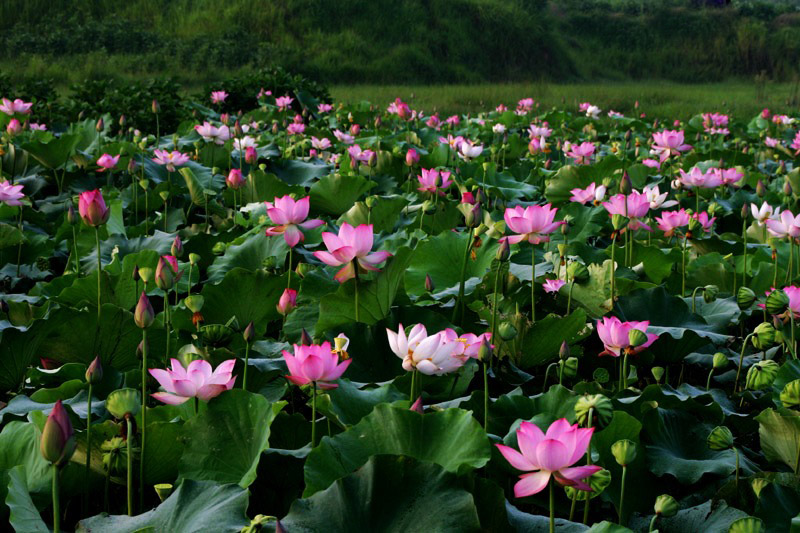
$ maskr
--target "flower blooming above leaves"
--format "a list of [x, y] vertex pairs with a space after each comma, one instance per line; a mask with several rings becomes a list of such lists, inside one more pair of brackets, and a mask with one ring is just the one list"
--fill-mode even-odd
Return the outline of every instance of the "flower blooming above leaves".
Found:
[[0, 203], [4, 203], [9, 206], [18, 206], [22, 205], [21, 200], [25, 196], [22, 192], [24, 185], [13, 185], [8, 181], [4, 180], [0, 182]]
[[207, 401], [232, 388], [236, 378], [232, 374], [235, 363], [235, 359], [226, 360], [218, 365], [213, 372], [211, 364], [204, 360], [194, 360], [185, 369], [179, 360], [172, 358], [170, 370], [160, 369], [149, 369], [150, 374], [156, 379], [165, 391], [152, 394], [154, 398], [166, 404], [175, 405], [181, 404], [194, 397]]
[[674, 235], [676, 229], [677, 229], [687, 226], [689, 222], [689, 215], [684, 208], [679, 210], [663, 212], [660, 217], [655, 217], [659, 229], [665, 232], [665, 237], [670, 237]]
[[342, 283], [356, 276], [356, 267], [369, 271], [378, 271], [377, 265], [387, 260], [392, 254], [386, 251], [381, 251], [370, 253], [373, 243], [373, 225], [362, 224], [354, 227], [343, 221], [339, 231], [338, 235], [330, 232], [323, 232], [322, 237], [327, 250], [313, 252], [315, 257], [326, 264], [332, 266], [345, 266], [335, 274], [335, 279]]
[[607, 188], [603, 185], [598, 186], [593, 181], [586, 189], [575, 188], [570, 191], [571, 194], [570, 201], [583, 204], [590, 203], [597, 205], [604, 199]]
[[443, 196], [445, 195], [444, 191], [452, 184], [449, 171], [441, 171], [434, 169], [426, 169], [422, 168], [421, 175], [417, 176], [420, 186], [417, 190], [423, 192], [427, 192]]
[[287, 195], [279, 198], [275, 198], [274, 202], [265, 202], [268, 216], [275, 225], [266, 229], [266, 236], [283, 235], [288, 246], [293, 247], [304, 240], [303, 230], [313, 229], [324, 224], [323, 220], [317, 219], [306, 220], [310, 207], [310, 197], [305, 197], [295, 201], [291, 196]]
[[622, 352], [630, 347], [629, 334], [630, 330], [635, 329], [642, 331], [647, 335], [647, 341], [643, 344], [629, 350], [629, 354], [635, 354], [640, 352], [651, 345], [658, 337], [658, 335], [646, 333], [646, 331], [649, 325], [649, 321], [630, 321], [622, 322], [616, 317], [604, 317], [597, 322], [597, 331], [601, 341], [603, 342], [605, 349], [600, 355], [610, 355], [616, 357], [620, 356]]
[[156, 157], [151, 160], [158, 164], [166, 166], [167, 170], [170, 172], [174, 172], [176, 166], [180, 166], [185, 164], [189, 161], [190, 157], [188, 154], [184, 154], [178, 151], [169, 151], [156, 149], [153, 153]]
[[650, 201], [647, 194], [641, 193], [637, 191], [632, 191], [632, 193], [627, 195], [621, 194], [614, 195], [606, 202], [602, 204], [610, 215], [619, 215], [627, 217], [630, 220], [626, 229], [635, 230], [642, 228], [649, 231], [650, 227], [640, 220], [646, 216], [650, 208]]
[[318, 388], [327, 390], [337, 388], [338, 384], [332, 382], [339, 379], [352, 362], [352, 359], [347, 359], [341, 362], [339, 356], [332, 348], [327, 340], [320, 345], [293, 345], [294, 355], [283, 349], [282, 354], [289, 371], [288, 380], [299, 386], [315, 383]]
[[504, 219], [509, 229], [518, 234], [507, 237], [509, 243], [513, 244], [526, 241], [532, 244], [544, 243], [550, 240], [549, 234], [557, 230], [565, 221], [553, 221], [558, 211], [548, 203], [542, 206], [529, 206], [525, 208], [521, 206], [505, 209]]
[[560, 279], [551, 279], [544, 282], [543, 287], [545, 292], [550, 293], [556, 293], [564, 286], [566, 282]]

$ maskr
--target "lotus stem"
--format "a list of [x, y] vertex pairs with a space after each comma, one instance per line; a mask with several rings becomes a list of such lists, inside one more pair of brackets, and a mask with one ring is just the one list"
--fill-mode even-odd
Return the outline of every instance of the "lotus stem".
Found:
[[[585, 501], [584, 511], [583, 518], [583, 523], [586, 524], [588, 523], [588, 519], [590, 503], [590, 498], [587, 497]], [[589, 442], [587, 446], [587, 465], [592, 465], [591, 444], [591, 435]], [[593, 408], [590, 407], [588, 413], [586, 424], [587, 429], [592, 426], [593, 414]]]
[[[291, 289], [291, 276], [293, 257], [293, 247], [290, 247], [288, 258], [287, 277], [287, 289]], [[357, 270], [357, 266], [356, 264], [356, 268]]]
[[73, 225], [72, 229], [73, 237], [73, 245], [75, 260], [75, 270], [79, 278], [81, 274], [80, 268], [80, 264], [78, 252], [76, 227]]
[[746, 218], [743, 221], [742, 235], [743, 237], [743, 266], [742, 287], [746, 286], [747, 282], [747, 236], [746, 229], [747, 227]]
[[624, 526], [623, 520], [624, 508], [625, 486], [627, 470], [627, 466], [622, 464], [621, 490], [620, 488], [619, 516], [619, 524]]
[[686, 292], [686, 246], [688, 238], [688, 234], [684, 235], [682, 250], [682, 288], [681, 297], [684, 297]]
[[245, 363], [243, 373], [243, 382], [242, 386], [243, 390], [247, 390], [246, 384], [247, 386], [247, 373], [249, 362], [250, 341], [246, 343], [246, 348]]
[[489, 397], [488, 374], [488, 363], [484, 360], [483, 365], [484, 391], [484, 428], [488, 435], [488, 425], [489, 413], [488, 409], [489, 405]]
[[[170, 318], [169, 307], [168, 290], [165, 290], [164, 299], [164, 322], [166, 333], [165, 362], [165, 363], [169, 361], [170, 351]], [[143, 378], [144, 380], [144, 373]]]
[[710, 385], [714, 370], [713, 365], [712, 368], [709, 373], [708, 376], [707, 380], [706, 389], [707, 391], [710, 390]]
[[657, 519], [659, 515], [657, 514], [655, 514], [651, 520], [649, 525], [648, 532], [649, 533], [653, 531], [654, 531], [655, 524]]
[[531, 291], [531, 320], [534, 324], [536, 320], [535, 307], [535, 249], [532, 245], [531, 251], [532, 253], [531, 264], [532, 268]]
[[[22, 237], [18, 246], [17, 263], [17, 269], [16, 276], [20, 278], [21, 256], [22, 246], [24, 239]], [[20, 206], [19, 209], [18, 230], [19, 228], [20, 233], [23, 233], [22, 218], [22, 206]]]
[[616, 246], [615, 245], [617, 236], [615, 230], [612, 235], [611, 256], [611, 281], [611, 303], [612, 307], [615, 300], [615, 250]]
[[60, 497], [59, 468], [57, 464], [52, 464], [52, 495], [53, 517], [53, 523], [54, 533], [60, 533], [61, 516], [60, 509]]
[[130, 415], [126, 415], [127, 432], [126, 435], [127, 467], [127, 510], [129, 516], [133, 516], [133, 487], [132, 489], [133, 481], [133, 462], [131, 442], [132, 436], [132, 424]]
[[752, 337], [752, 333], [746, 336], [744, 340], [740, 354], [740, 358], [738, 364], [736, 377], [734, 385], [734, 393], [738, 387], [738, 381], [740, 376], [742, 364], [743, 362], [744, 352], [747, 345], [747, 341]]
[[87, 446], [85, 466], [85, 483], [88, 492], [90, 489], [90, 476], [91, 462], [92, 440], [91, 428], [92, 410], [92, 383], [90, 379], [88, 386], [87, 412]]
[[[735, 463], [735, 486], [738, 491], [739, 480], [740, 474], [740, 455], [738, 449], [734, 446], [735, 458], [736, 458]], [[799, 452], [800, 452], [800, 447], [798, 448]]]
[[100, 325], [101, 315], [101, 275], [102, 271], [101, 260], [100, 241], [99, 234], [99, 227], [95, 227], [96, 242], [97, 250], [97, 328], [99, 329]]
[[[191, 262], [190, 261], [189, 270], [189, 275], [187, 281], [187, 286], [188, 296], [191, 296], [192, 280], [193, 267], [193, 263]], [[138, 292], [138, 286], [137, 288], [137, 294]]]
[[705, 287], [701, 286], [698, 286], [693, 290], [691, 298], [692, 304], [692, 313], [696, 313], [696, 296], [698, 291], [705, 291]]
[[312, 425], [311, 442], [311, 446], [312, 450], [316, 444], [316, 393], [317, 388], [316, 381], [312, 381], [312, 417], [311, 421]]
[[461, 321], [463, 322], [464, 306], [465, 278], [467, 265], [471, 248], [472, 246], [473, 232], [468, 227], [469, 235], [468, 233], [467, 243], [462, 264], [459, 289], [458, 298], [455, 303], [451, 322], [455, 323], [457, 318], [459, 317], [459, 308], [461, 308]]
[[359, 309], [360, 305], [359, 300], [359, 281], [358, 268], [359, 268], [357, 260], [354, 260], [354, 270], [355, 274], [354, 283], [354, 294], [355, 298], [354, 300], [355, 322], [358, 323], [359, 321]]
[[549, 484], [549, 533], [555, 533], [555, 499], [554, 490], [555, 478], [551, 477]]
[[789, 312], [790, 318], [791, 338], [790, 336], [791, 348], [791, 352], [793, 359], [797, 359], [795, 340], [795, 325], [794, 312], [790, 308]]
[[[142, 390], [141, 421], [142, 421], [140, 430], [141, 434], [140, 469], [139, 490], [140, 488], [140, 508], [143, 509], [144, 505], [144, 481], [145, 459], [146, 431], [146, 407], [147, 369], [147, 328], [142, 328], [142, 349], [141, 386]], [[130, 464], [132, 460], [129, 454], [128, 460]], [[130, 440], [130, 433], [128, 437]]]

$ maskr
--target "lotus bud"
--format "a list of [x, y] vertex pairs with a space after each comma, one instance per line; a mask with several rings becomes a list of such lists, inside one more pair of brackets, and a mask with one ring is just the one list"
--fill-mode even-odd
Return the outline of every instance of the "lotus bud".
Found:
[[618, 214], [614, 214], [611, 218], [612, 223], [612, 227], [617, 231], [621, 230], [627, 225], [628, 221], [627, 217]]
[[734, 443], [734, 438], [730, 429], [724, 426], [717, 426], [712, 430], [707, 438], [707, 444], [710, 450], [721, 451], [731, 449]]
[[760, 493], [770, 482], [765, 478], [755, 478], [751, 480], [751, 487], [757, 498], [760, 497]]
[[756, 299], [756, 295], [750, 288], [746, 287], [740, 287], [737, 292], [737, 296], [736, 298], [737, 304], [740, 310], [744, 310], [748, 309], [752, 306]]
[[189, 260], [190, 264], [194, 266], [198, 264], [201, 258], [198, 254], [194, 253], [190, 253], [188, 257], [189, 257]]
[[425, 285], [425, 290], [430, 293], [434, 291], [435, 287], [435, 285], [430, 275], [426, 274], [424, 285]]
[[168, 483], [163, 483], [159, 484], [155, 484], [154, 488], [161, 503], [163, 503], [164, 500], [169, 497], [173, 490], [173, 485]]
[[173, 257], [179, 258], [183, 256], [184, 251], [182, 242], [179, 236], [176, 236], [172, 243], [170, 252]]
[[479, 347], [478, 354], [478, 359], [484, 363], [488, 363], [492, 359], [493, 353], [492, 346], [489, 340], [486, 336], [483, 336]]
[[575, 377], [577, 374], [579, 363], [578, 359], [575, 357], [568, 357], [567, 359], [559, 361], [559, 368], [563, 367], [563, 375], [571, 378]]
[[495, 256], [496, 260], [503, 262], [509, 259], [510, 253], [510, 245], [507, 239], [502, 239], [498, 248]]
[[757, 183], [756, 189], [756, 193], [758, 197], [762, 198], [765, 196], [766, 192], [766, 188], [763, 182], [759, 179]]
[[184, 299], [184, 303], [188, 309], [194, 313], [197, 313], [201, 311], [204, 303], [204, 296], [197, 294], [188, 296]]
[[559, 350], [559, 357], [562, 361], [566, 359], [570, 356], [570, 352], [569, 345], [566, 340], [563, 340]]
[[575, 281], [579, 283], [586, 282], [589, 278], [589, 272], [587, 267], [581, 262], [576, 261], [569, 264], [567, 268], [567, 273], [570, 278]]
[[76, 215], [75, 210], [72, 204], [70, 204], [66, 212], [66, 219], [68, 223], [68, 224], [73, 226], [78, 223], [78, 218]]
[[103, 131], [105, 126], [104, 121], [102, 117], [101, 117], [97, 120], [96, 125], [96, 130], [97, 132], [101, 132]]
[[652, 368], [651, 369], [651, 373], [656, 380], [657, 383], [660, 383], [661, 379], [665, 373], [665, 369], [663, 367], [657, 366]]
[[611, 447], [612, 454], [619, 465], [625, 467], [632, 463], [636, 458], [637, 454], [636, 449], [636, 445], [634, 442], [627, 439], [623, 439], [614, 443]]
[[728, 358], [721, 352], [714, 353], [712, 365], [714, 369], [720, 369], [725, 368], [728, 364]]
[[425, 413], [424, 412], [424, 411], [422, 403], [422, 398], [421, 396], [417, 398], [417, 399], [411, 406], [409, 409], [411, 411], [417, 412], [421, 414]]
[[767, 312], [772, 315], [778, 315], [784, 313], [788, 307], [789, 303], [789, 297], [781, 288], [773, 291], [766, 297], [765, 306]]
[[646, 343], [648, 340], [647, 334], [645, 332], [638, 329], [630, 329], [628, 337], [629, 343], [631, 347], [638, 347]]
[[74, 453], [76, 445], [76, 441], [71, 423], [68, 415], [60, 400], [58, 400], [49, 414], [42, 431], [40, 444], [40, 448], [43, 458], [47, 461], [57, 466], [62, 466], [67, 463]]
[[763, 360], [750, 367], [747, 374], [746, 381], [746, 388], [753, 390], [762, 390], [771, 387], [776, 377], [780, 367], [774, 360]]
[[85, 375], [86, 382], [90, 384], [95, 384], [101, 381], [103, 377], [103, 370], [100, 358], [97, 355], [94, 360], [90, 364], [87, 369]]
[[629, 174], [627, 172], [623, 172], [623, 175], [620, 181], [620, 192], [625, 195], [631, 194], [633, 187]]
[[498, 333], [502, 340], [507, 341], [511, 341], [516, 337], [517, 333], [517, 329], [509, 322], [505, 321], [500, 324], [498, 329]]
[[[613, 416], [613, 406], [610, 400], [606, 396], [599, 394], [581, 396], [575, 404], [575, 411], [577, 422], [582, 426], [587, 427], [596, 425], [601, 428], [605, 427], [610, 423]], [[592, 411], [592, 420], [588, 420], [589, 412], [590, 408]]]
[[765, 350], [771, 347], [775, 343], [776, 332], [775, 328], [769, 322], [761, 322], [755, 329], [751, 338], [751, 341], [754, 347], [759, 350]]
[[248, 146], [245, 150], [245, 162], [249, 164], [249, 165], [253, 165], [257, 163], [258, 159], [258, 154], [254, 146]]
[[654, 506], [654, 510], [656, 515], [666, 518], [668, 518], [676, 515], [679, 509], [679, 505], [675, 498], [668, 494], [664, 494], [657, 497]]
[[151, 105], [151, 109], [152, 113], [157, 114], [160, 112], [160, 106], [159, 102], [155, 99], [153, 99]]
[[784, 182], [783, 189], [783, 194], [787, 197], [791, 197], [793, 193], [793, 190], [791, 185], [789, 181], [788, 180]]
[[759, 518], [747, 516], [747, 517], [740, 518], [729, 525], [728, 533], [761, 533], [766, 531], [763, 521]]
[[252, 343], [255, 337], [255, 330], [253, 321], [250, 322], [245, 329], [243, 333], [243, 337], [244, 341], [248, 344]]
[[374, 127], [377, 129], [381, 127], [382, 123], [382, 121], [381, 116], [376, 116], [375, 120], [374, 121]]
[[300, 345], [305, 346], [309, 346], [313, 344], [313, 341], [311, 337], [305, 328], [303, 328], [301, 332], [300, 343]]
[[137, 326], [143, 329], [152, 325], [154, 318], [154, 311], [152, 306], [149, 301], [149, 300], [144, 291], [142, 291], [140, 298], [136, 306], [134, 314], [134, 319]]
[[703, 298], [706, 303], [711, 303], [715, 301], [719, 292], [719, 287], [715, 285], [707, 285], [704, 289], [703, 294]]
[[160, 289], [167, 291], [171, 289], [175, 282], [175, 272], [171, 264], [162, 257], [160, 257], [155, 272], [155, 278], [156, 286]]
[[294, 289], [286, 288], [282, 294], [276, 307], [279, 313], [285, 317], [287, 315], [297, 307], [297, 291]]
[[134, 417], [139, 413], [141, 406], [141, 398], [138, 390], [131, 388], [122, 388], [114, 391], [108, 395], [105, 405], [107, 411], [117, 419], [123, 419], [127, 415]]

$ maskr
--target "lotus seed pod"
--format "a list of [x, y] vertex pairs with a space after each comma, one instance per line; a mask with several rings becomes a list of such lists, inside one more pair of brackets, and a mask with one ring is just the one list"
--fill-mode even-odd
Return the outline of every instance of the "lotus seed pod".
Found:
[[101, 381], [103, 377], [103, 370], [100, 358], [98, 355], [90, 364], [87, 369], [85, 375], [86, 382], [91, 384], [95, 384]]
[[230, 327], [222, 324], [210, 324], [202, 327], [201, 330], [204, 342], [213, 347], [217, 348], [221, 348], [229, 345], [232, 339], [234, 332]]
[[173, 485], [168, 483], [163, 483], [161, 484], [155, 484], [154, 488], [160, 501], [162, 502], [172, 493], [173, 489]]
[[130, 388], [116, 389], [107, 397], [105, 406], [107, 411], [117, 419], [122, 419], [127, 415], [134, 417], [139, 413], [141, 406], [141, 397], [138, 390]]
[[622, 439], [614, 443], [611, 447], [611, 451], [617, 463], [621, 466], [626, 466], [632, 463], [636, 458], [637, 453], [636, 450], [636, 445], [634, 442], [627, 439]]
[[189, 260], [190, 264], [194, 266], [198, 264], [201, 258], [202, 257], [198, 254], [194, 253], [190, 253], [188, 257], [189, 257]]
[[754, 347], [759, 350], [765, 350], [769, 348], [774, 344], [776, 336], [776, 331], [772, 324], [767, 322], [763, 322], [755, 328], [751, 341]]
[[736, 297], [737, 304], [740, 310], [744, 310], [748, 309], [752, 306], [756, 299], [756, 295], [750, 288], [746, 287], [740, 287], [737, 292], [737, 299]]
[[710, 449], [716, 451], [721, 451], [731, 449], [734, 443], [734, 438], [730, 429], [725, 426], [716, 426], [710, 433], [707, 438], [707, 444]]
[[728, 533], [762, 533], [766, 531], [762, 519], [747, 516], [739, 519], [732, 523], [728, 529]]
[[703, 229], [703, 225], [698, 219], [694, 218], [689, 218], [688, 229], [689, 233], [696, 234], [702, 233]]
[[651, 373], [659, 384], [665, 372], [665, 368], [658, 366], [651, 368]]
[[194, 313], [197, 313], [201, 311], [204, 304], [204, 297], [201, 295], [192, 295], [188, 296], [184, 299], [184, 303], [188, 309]]
[[703, 293], [703, 298], [706, 303], [711, 303], [715, 301], [719, 293], [719, 287], [715, 285], [707, 285]]
[[751, 487], [756, 496], [759, 497], [761, 490], [767, 486], [770, 482], [765, 478], [755, 478], [751, 480]]
[[800, 406], [800, 379], [796, 379], [786, 384], [780, 394], [780, 400], [785, 408], [792, 408]]
[[[212, 253], [215, 255], [221, 255], [225, 252], [226, 248], [226, 244], [225, 243], [220, 241], [220, 242], [215, 243], [212, 248]], [[265, 259], [273, 259], [271, 255]]]
[[153, 279], [154, 271], [151, 267], [139, 267], [138, 270], [138, 274], [142, 281], [146, 284], [150, 283]]
[[563, 366], [563, 372], [564, 376], [572, 378], [577, 375], [578, 367], [579, 363], [577, 357], [570, 357], [565, 360], [559, 360], [559, 367]]
[[597, 368], [593, 373], [593, 380], [600, 384], [604, 384], [609, 382], [610, 378], [610, 373], [604, 368]]
[[779, 315], [785, 312], [789, 304], [789, 296], [782, 290], [773, 290], [766, 298], [765, 305], [767, 313], [771, 315]]
[[103, 464], [106, 470], [113, 474], [121, 473], [125, 472], [127, 460], [127, 454], [126, 441], [119, 437], [112, 437], [114, 438], [104, 441], [101, 445]]
[[725, 368], [728, 364], [728, 358], [722, 352], [716, 352], [713, 357], [713, 361], [712, 365], [714, 369], [720, 369]]
[[589, 278], [589, 272], [587, 267], [583, 263], [575, 261], [569, 264], [567, 268], [567, 272], [570, 278], [579, 283], [586, 282]]
[[777, 362], [773, 360], [763, 360], [750, 367], [747, 374], [746, 383], [746, 388], [753, 390], [762, 390], [770, 387], [774, 381], [780, 368]]
[[498, 329], [499, 336], [505, 341], [511, 341], [517, 336], [517, 330], [512, 323], [506, 321], [501, 323]]
[[[610, 400], [606, 397], [600, 394], [586, 395], [580, 397], [575, 405], [575, 412], [577, 421], [581, 426], [586, 427], [589, 425], [595, 426], [602, 429], [610, 423], [613, 416], [613, 406]], [[591, 408], [593, 421], [588, 421], [589, 412]]]
[[668, 518], [676, 515], [680, 507], [675, 498], [668, 494], [664, 494], [657, 497], [654, 506], [655, 514], [665, 518]]
[[628, 221], [627, 217], [615, 213], [612, 217], [612, 226], [614, 230], [618, 231], [622, 229], [627, 225]]
[[635, 348], [644, 344], [649, 340], [645, 332], [638, 329], [631, 329], [628, 334], [628, 338], [630, 346]]
[[584, 480], [591, 487], [592, 491], [586, 491], [575, 489], [574, 487], [568, 486], [564, 487], [567, 496], [570, 500], [574, 497], [579, 501], [585, 501], [588, 499], [592, 499], [600, 495], [610, 485], [611, 479], [611, 473], [607, 470], [603, 469], [596, 472]]

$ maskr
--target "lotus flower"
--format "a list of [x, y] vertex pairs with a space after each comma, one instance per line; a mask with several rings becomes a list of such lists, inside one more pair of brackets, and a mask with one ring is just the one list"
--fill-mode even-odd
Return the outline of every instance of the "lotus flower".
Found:
[[451, 340], [444, 331], [428, 336], [425, 327], [421, 324], [417, 324], [412, 328], [408, 337], [406, 335], [401, 323], [397, 333], [387, 329], [387, 334], [390, 346], [393, 352], [403, 360], [402, 366], [407, 371], [417, 370], [427, 375], [442, 375], [456, 370], [464, 364], [464, 359], [458, 356], [459, 349], [463, 355], [463, 348], [458, 347], [456, 342]]
[[680, 176], [679, 180], [682, 185], [688, 188], [692, 188], [696, 187], [703, 188], [714, 188], [723, 184], [723, 178], [721, 174], [712, 169], [704, 173], [699, 167], [693, 167], [688, 173], [679, 168]]
[[324, 137], [319, 139], [313, 136], [312, 135], [311, 140], [312, 147], [317, 150], [322, 151], [329, 150], [332, 145], [329, 139]]
[[232, 389], [236, 379], [232, 374], [236, 360], [232, 359], [221, 362], [213, 372], [211, 364], [204, 360], [194, 360], [185, 369], [179, 360], [172, 358], [171, 363], [171, 370], [159, 369], [149, 369], [149, 373], [155, 378], [166, 392], [159, 392], [151, 394], [152, 397], [164, 403], [172, 405], [179, 405], [194, 397], [198, 398], [206, 402], [227, 390]]
[[113, 169], [117, 164], [120, 158], [120, 155], [112, 156], [106, 153], [99, 158], [96, 163], [100, 167], [96, 172], [102, 172]]
[[586, 108], [585, 113], [587, 117], [595, 119], [599, 118], [600, 112], [601, 114], [601, 110], [598, 106], [592, 105], [590, 105]]
[[800, 314], [800, 287], [794, 286], [788, 286], [783, 288], [783, 290], [789, 298], [789, 302], [788, 307], [794, 314], [796, 319]]
[[331, 111], [332, 111], [333, 107], [331, 104], [324, 103], [320, 103], [319, 105], [318, 103], [318, 112], [321, 113], [327, 113]]
[[218, 91], [211, 91], [211, 99], [212, 103], [216, 104], [220, 104], [224, 102], [228, 96], [228, 93], [223, 90]]
[[22, 192], [24, 185], [13, 185], [9, 182], [4, 180], [5, 181], [0, 181], [0, 202], [4, 203], [9, 206], [18, 206], [22, 205], [20, 200], [25, 197]]
[[223, 145], [226, 141], [230, 139], [230, 130], [228, 126], [224, 125], [216, 127], [206, 121], [201, 125], [196, 125], [195, 129], [200, 136], [207, 142], [213, 142], [218, 145]]
[[417, 176], [420, 186], [417, 190], [423, 192], [428, 192], [434, 194], [442, 196], [446, 195], [444, 191], [451, 185], [450, 175], [451, 175], [449, 171], [439, 171], [435, 169], [426, 169], [422, 168], [421, 175]]
[[661, 216], [655, 218], [658, 224], [658, 228], [665, 232], [665, 237], [670, 237], [674, 235], [676, 229], [687, 226], [689, 222], [689, 215], [684, 208], [677, 211], [673, 211], [663, 212]]
[[277, 97], [275, 103], [278, 108], [282, 111], [284, 111], [293, 103], [294, 99], [288, 96], [280, 96], [282, 97]]
[[778, 219], [768, 219], [766, 222], [767, 228], [770, 234], [776, 237], [781, 238], [791, 237], [794, 238], [800, 237], [800, 215], [796, 216], [786, 209], [785, 211], [781, 212]]
[[356, 276], [356, 266], [368, 271], [378, 271], [377, 265], [387, 260], [392, 254], [386, 251], [370, 253], [373, 243], [373, 225], [362, 224], [356, 227], [351, 226], [346, 222], [342, 222], [338, 235], [328, 232], [323, 232], [322, 237], [328, 251], [314, 251], [314, 256], [321, 261], [331, 266], [345, 266], [336, 273], [335, 278], [340, 284]]
[[647, 186], [643, 189], [643, 193], [646, 195], [649, 201], [651, 210], [671, 207], [679, 204], [674, 200], [666, 200], [668, 192], [660, 193], [659, 187], [656, 183], [656, 185]]
[[0, 106], [0, 111], [8, 115], [23, 114], [29, 114], [33, 104], [24, 102], [23, 100], [18, 98], [12, 101], [6, 98], [2, 98], [2, 103]]
[[546, 487], [552, 477], [561, 485], [574, 487], [579, 490], [592, 491], [591, 487], [582, 480], [601, 470], [601, 466], [591, 465], [572, 467], [585, 454], [595, 428], [579, 428], [577, 424], [571, 425], [564, 417], [552, 423], [545, 434], [534, 423], [523, 421], [516, 433], [518, 446], [521, 452], [501, 444], [495, 444], [503, 456], [513, 467], [519, 470], [529, 472], [520, 476], [521, 480], [515, 484], [514, 491], [516, 497], [520, 498], [539, 493]]
[[541, 126], [535, 124], [531, 124], [528, 129], [529, 135], [532, 139], [536, 137], [549, 137], [552, 133], [552, 129], [548, 127], [546, 122]]
[[240, 152], [245, 151], [250, 147], [256, 147], [256, 140], [251, 136], [247, 135], [241, 138], [234, 139], [234, 148]]
[[665, 131], [653, 133], [653, 145], [651, 151], [652, 155], [658, 155], [662, 162], [673, 156], [677, 156], [684, 152], [692, 149], [692, 146], [684, 143], [684, 132], [681, 130], [663, 130]]
[[[455, 343], [455, 348], [452, 356], [460, 358], [464, 361], [469, 358], [479, 359], [480, 348], [485, 339], [488, 343], [491, 339], [491, 333], [487, 332], [480, 335], [476, 335], [472, 333], [465, 333], [460, 335], [454, 330], [450, 328], [444, 330], [445, 337], [450, 342]], [[494, 344], [490, 346], [494, 350]]]
[[795, 156], [800, 155], [800, 131], [798, 131], [795, 135], [791, 144], [790, 145], [791, 148], [795, 150]]
[[418, 153], [415, 149], [411, 148], [406, 152], [405, 164], [410, 167], [415, 165], [419, 163], [420, 157]]
[[459, 155], [463, 160], [468, 161], [475, 158], [480, 156], [482, 153], [484, 148], [483, 145], [479, 145], [474, 142], [470, 140], [463, 140], [458, 148]]
[[338, 130], [334, 130], [333, 133], [338, 140], [344, 144], [352, 144], [356, 141], [354, 137], [346, 133], [342, 132]]
[[595, 151], [595, 145], [589, 142], [584, 142], [579, 145], [569, 145], [569, 150], [565, 147], [566, 156], [573, 159], [575, 164], [580, 165], [587, 165], [591, 163], [591, 158]]
[[299, 123], [293, 123], [288, 125], [287, 130], [288, 135], [298, 135], [302, 134], [305, 130], [305, 124]]
[[691, 218], [698, 222], [704, 231], [705, 232], [711, 232], [714, 223], [717, 217], [709, 217], [708, 212], [701, 212], [699, 213], [693, 213]]
[[511, 244], [527, 241], [533, 245], [550, 241], [549, 234], [553, 233], [565, 221], [553, 222], [557, 211], [549, 203], [542, 206], [535, 206], [507, 208], [504, 214], [504, 218], [508, 228], [518, 234], [506, 238]]
[[[606, 349], [598, 355], [609, 355], [617, 357], [626, 349], [631, 354], [639, 353], [651, 345], [658, 337], [658, 335], [646, 333], [650, 321], [630, 321], [622, 322], [616, 317], [603, 317], [597, 324], [597, 332]], [[633, 329], [637, 329], [647, 334], [647, 341], [643, 344], [636, 347], [630, 348], [629, 332]]]
[[583, 204], [590, 203], [597, 205], [604, 199], [607, 188], [603, 185], [598, 186], [593, 181], [589, 186], [584, 189], [576, 188], [570, 191], [572, 195], [569, 201]]
[[551, 279], [544, 282], [543, 287], [545, 292], [550, 293], [556, 293], [567, 283], [563, 280], [557, 279]]
[[320, 345], [294, 345], [294, 356], [284, 349], [282, 353], [290, 374], [286, 377], [293, 383], [301, 386], [314, 382], [320, 389], [336, 389], [339, 385], [331, 382], [338, 380], [352, 362], [352, 359], [347, 359], [340, 363], [339, 355], [332, 350], [330, 343], [326, 341]]
[[79, 213], [84, 222], [91, 227], [97, 227], [105, 224], [109, 217], [110, 212], [105, 203], [102, 194], [100, 190], [95, 189], [91, 191], [86, 191], [80, 194], [79, 201]]
[[618, 194], [613, 196], [606, 202], [602, 204], [610, 215], [619, 215], [624, 216], [630, 219], [626, 229], [635, 230], [642, 228], [651, 231], [651, 228], [640, 220], [642, 217], [646, 216], [650, 208], [650, 202], [646, 194], [633, 191], [629, 195]]
[[157, 149], [153, 151], [156, 157], [151, 160], [158, 164], [166, 166], [167, 170], [170, 172], [175, 172], [175, 167], [182, 165], [188, 162], [190, 158], [189, 154], [184, 154], [176, 150], [171, 152]]
[[267, 212], [272, 222], [279, 225], [266, 228], [266, 236], [283, 235], [286, 242], [292, 248], [304, 240], [304, 235], [301, 229], [308, 230], [321, 226], [324, 222], [318, 219], [306, 220], [310, 206], [310, 197], [305, 197], [296, 201], [289, 194], [279, 198], [275, 198], [274, 203], [266, 202]]
[[750, 210], [753, 217], [757, 222], [759, 226], [763, 226], [767, 221], [777, 214], [770, 205], [765, 202], [763, 202], [760, 208], [755, 204], [750, 204]]
[[12, 136], [16, 135], [22, 132], [23, 127], [19, 120], [15, 119], [10, 120], [6, 128], [7, 133]]

